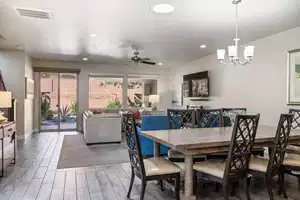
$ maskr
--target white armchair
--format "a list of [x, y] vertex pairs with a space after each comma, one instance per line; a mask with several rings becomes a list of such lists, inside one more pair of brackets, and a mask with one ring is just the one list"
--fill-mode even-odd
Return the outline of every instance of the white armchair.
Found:
[[84, 138], [87, 145], [95, 144], [116, 143], [120, 143], [121, 141], [121, 115], [116, 113], [106, 113], [94, 115], [91, 111], [87, 111], [83, 113], [83, 124]]

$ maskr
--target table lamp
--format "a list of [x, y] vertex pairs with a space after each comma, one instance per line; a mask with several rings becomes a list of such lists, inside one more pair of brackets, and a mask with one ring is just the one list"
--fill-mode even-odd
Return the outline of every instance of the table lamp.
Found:
[[[12, 106], [11, 99], [12, 101], [11, 96], [11, 92], [4, 91], [0, 91], [0, 108], [11, 108]], [[7, 121], [7, 117], [6, 119], [3, 115], [4, 113], [0, 111], [0, 123], [3, 122]]]
[[158, 95], [149, 95], [149, 102], [151, 102], [152, 111], [156, 111], [157, 109], [160, 98], [160, 96]]

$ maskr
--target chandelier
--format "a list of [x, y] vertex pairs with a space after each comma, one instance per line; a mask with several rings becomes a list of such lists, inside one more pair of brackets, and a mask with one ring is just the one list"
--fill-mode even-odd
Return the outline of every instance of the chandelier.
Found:
[[220, 62], [221, 63], [229, 65], [230, 64], [234, 66], [238, 64], [243, 65], [249, 64], [252, 60], [254, 53], [254, 46], [246, 46], [244, 50], [244, 54], [245, 60], [241, 61], [239, 57], [239, 51], [238, 47], [240, 38], [238, 36], [238, 4], [241, 3], [242, 0], [233, 0], [233, 2], [231, 3], [235, 4], [236, 8], [236, 34], [234, 40], [234, 42], [235, 44], [231, 46], [228, 46], [228, 51], [229, 61], [225, 61], [224, 59], [225, 59], [226, 50], [224, 49], [218, 49], [217, 52], [217, 56]]

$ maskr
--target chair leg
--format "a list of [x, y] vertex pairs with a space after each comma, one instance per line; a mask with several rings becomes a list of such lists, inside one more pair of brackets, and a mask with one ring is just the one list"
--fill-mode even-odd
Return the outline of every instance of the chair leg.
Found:
[[197, 173], [198, 172], [194, 171], [193, 182], [193, 193], [195, 196], [197, 189]]
[[235, 182], [232, 184], [231, 193], [230, 195], [233, 196], [235, 196], [236, 192], [236, 188], [238, 187], [238, 183], [236, 182]]
[[284, 169], [281, 169], [279, 173], [281, 174], [279, 174], [280, 180], [280, 190], [283, 194], [284, 198], [287, 199], [288, 198], [286, 192], [284, 184], [285, 180], [285, 174]]
[[147, 183], [146, 181], [142, 180], [141, 183], [141, 187], [140, 200], [143, 200], [144, 199], [145, 191]]
[[128, 199], [130, 196], [130, 195], [133, 185], [135, 177], [135, 175], [133, 167], [131, 169], [131, 176], [130, 185], [128, 190], [127, 197]]
[[270, 175], [266, 175], [265, 179], [266, 181], [266, 185], [270, 200], [274, 200], [273, 194], [272, 191], [272, 179]]
[[176, 200], [180, 200], [180, 172], [176, 177], [175, 190]]
[[221, 187], [221, 184], [217, 182], [215, 184], [215, 192], [219, 192]]
[[251, 176], [247, 177], [249, 176], [246, 176], [244, 182], [244, 187], [246, 198], [248, 200], [250, 200], [249, 188], [251, 180]]
[[229, 186], [227, 181], [225, 182], [223, 182], [223, 187], [222, 185], [223, 189], [223, 193], [224, 197], [225, 200], [229, 200], [229, 189], [228, 191]]
[[160, 184], [161, 191], [165, 191], [164, 190], [163, 180], [159, 180], [159, 184]]

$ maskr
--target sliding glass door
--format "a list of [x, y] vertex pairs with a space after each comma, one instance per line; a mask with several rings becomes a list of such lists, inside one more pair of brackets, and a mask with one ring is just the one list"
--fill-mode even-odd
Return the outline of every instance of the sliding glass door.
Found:
[[77, 102], [77, 74], [69, 73], [54, 73], [42, 72], [40, 75], [40, 131], [49, 131], [72, 130], [76, 130]]

